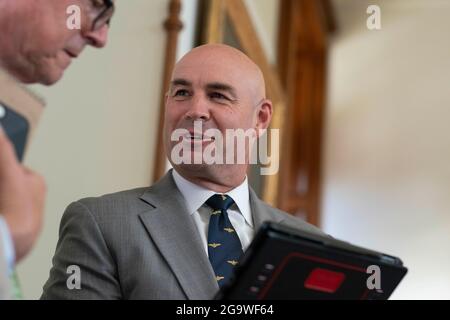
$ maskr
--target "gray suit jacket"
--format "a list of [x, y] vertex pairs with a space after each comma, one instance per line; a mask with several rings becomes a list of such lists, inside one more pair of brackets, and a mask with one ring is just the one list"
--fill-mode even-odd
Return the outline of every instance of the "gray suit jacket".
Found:
[[[66, 210], [61, 222], [59, 238], [49, 279], [44, 287], [42, 299], [211, 299], [218, 292], [218, 286], [211, 266], [192, 217], [186, 208], [184, 199], [174, 182], [170, 171], [165, 177], [149, 188], [136, 189], [103, 196], [98, 198], [87, 198], [71, 204]], [[318, 229], [281, 211], [268, 206], [259, 199], [250, 188], [250, 200], [255, 230], [266, 220], [278, 222], [301, 229], [322, 234]], [[67, 274], [67, 268], [72, 265], [80, 266], [81, 289], [69, 290], [66, 283], [72, 273]]]

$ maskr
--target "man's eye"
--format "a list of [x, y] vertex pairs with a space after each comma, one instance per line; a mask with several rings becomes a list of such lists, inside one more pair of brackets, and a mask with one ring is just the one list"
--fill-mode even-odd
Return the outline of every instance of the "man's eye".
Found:
[[185, 97], [189, 96], [189, 92], [186, 90], [177, 90], [174, 95], [176, 97]]
[[210, 98], [214, 99], [225, 100], [229, 100], [226, 96], [222, 94], [217, 92], [214, 92], [210, 94]]

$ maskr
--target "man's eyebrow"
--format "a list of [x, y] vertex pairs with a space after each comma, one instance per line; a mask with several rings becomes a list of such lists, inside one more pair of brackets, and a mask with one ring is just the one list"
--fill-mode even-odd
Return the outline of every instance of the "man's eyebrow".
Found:
[[235, 99], [237, 97], [235, 88], [230, 85], [223, 83], [217, 82], [213, 82], [215, 83], [211, 83], [207, 84], [206, 88], [210, 90], [218, 90], [225, 91], [229, 92]]
[[192, 86], [192, 83], [189, 81], [185, 79], [175, 79], [171, 81], [171, 86]]

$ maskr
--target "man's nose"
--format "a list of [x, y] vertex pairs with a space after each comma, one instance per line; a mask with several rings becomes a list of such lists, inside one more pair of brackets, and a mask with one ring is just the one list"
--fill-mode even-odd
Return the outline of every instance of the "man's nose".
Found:
[[99, 29], [94, 31], [90, 31], [84, 34], [84, 36], [88, 41], [89, 45], [93, 46], [97, 48], [104, 48], [107, 43], [109, 29], [109, 25], [105, 25]]
[[193, 120], [191, 121], [200, 120], [207, 121], [210, 117], [209, 107], [207, 102], [204, 98], [200, 97], [194, 97], [185, 116], [187, 120]]

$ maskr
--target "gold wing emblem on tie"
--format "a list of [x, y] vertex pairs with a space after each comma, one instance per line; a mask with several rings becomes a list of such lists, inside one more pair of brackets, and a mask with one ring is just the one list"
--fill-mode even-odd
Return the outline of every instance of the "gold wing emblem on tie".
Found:
[[213, 211], [212, 214], [212, 215], [216, 215], [221, 213], [221, 210], [215, 210], [217, 211]]
[[215, 248], [216, 248], [222, 245], [219, 243], [211, 243], [207, 245], [210, 247]]
[[234, 260], [229, 260], [231, 261], [228, 261], [226, 262], [232, 265], [235, 266], [238, 264], [238, 261]]
[[224, 277], [222, 276], [216, 276], [216, 281], [219, 281], [224, 279]]
[[224, 232], [225, 231], [229, 233], [232, 233], [236, 231], [232, 228], [224, 228]]

